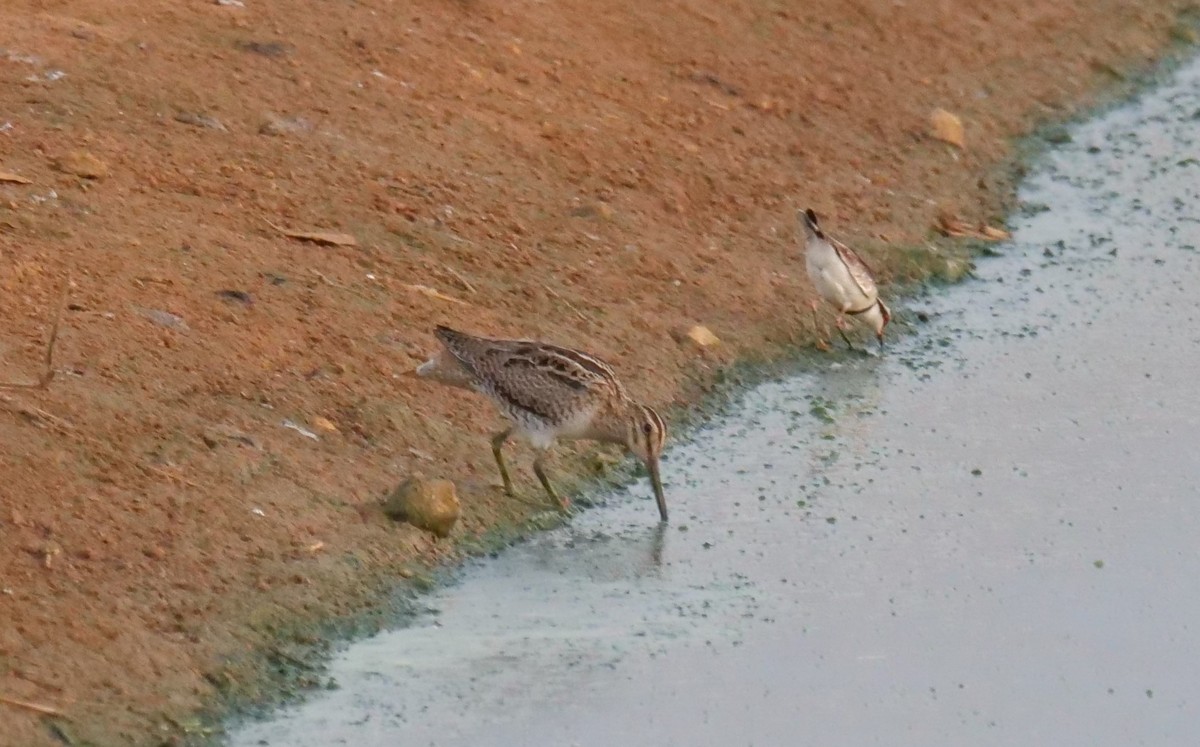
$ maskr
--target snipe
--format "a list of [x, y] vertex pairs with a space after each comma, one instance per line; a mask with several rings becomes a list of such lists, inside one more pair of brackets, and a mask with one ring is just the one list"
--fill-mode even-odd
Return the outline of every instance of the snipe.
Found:
[[[853, 347], [845, 333], [844, 314], [861, 320], [872, 328], [882, 349], [884, 330], [891, 318], [890, 310], [879, 297], [877, 286], [870, 269], [854, 250], [824, 233], [813, 210], [809, 209], [797, 215], [805, 236], [806, 268], [811, 281], [821, 297], [837, 310], [836, 327], [847, 344]], [[814, 300], [811, 304], [815, 320], [818, 302]]]
[[513, 487], [501, 449], [514, 433], [527, 439], [537, 452], [532, 468], [546, 491], [561, 509], [570, 505], [551, 485], [542, 463], [547, 451], [559, 440], [592, 440], [623, 445], [646, 464], [663, 523], [669, 518], [659, 472], [659, 459], [667, 433], [662, 419], [651, 407], [632, 401], [609, 365], [588, 353], [543, 342], [479, 337], [438, 325], [434, 332], [444, 349], [416, 369], [416, 375], [452, 386], [475, 390], [489, 397], [513, 424], [493, 437], [492, 447], [506, 493], [513, 495]]

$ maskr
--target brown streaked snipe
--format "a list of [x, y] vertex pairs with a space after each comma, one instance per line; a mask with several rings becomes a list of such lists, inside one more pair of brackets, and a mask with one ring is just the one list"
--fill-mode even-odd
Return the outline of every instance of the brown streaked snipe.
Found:
[[456, 387], [471, 389], [488, 396], [513, 424], [492, 438], [492, 447], [506, 493], [513, 495], [513, 486], [502, 453], [502, 446], [514, 433], [527, 439], [537, 452], [532, 468], [547, 493], [563, 510], [569, 506], [550, 483], [543, 465], [544, 456], [557, 440], [592, 440], [623, 445], [646, 464], [663, 523], [669, 518], [659, 472], [659, 459], [667, 433], [662, 419], [651, 407], [632, 401], [609, 365], [588, 353], [543, 342], [485, 338], [438, 326], [434, 333], [444, 348], [414, 371], [418, 376]]

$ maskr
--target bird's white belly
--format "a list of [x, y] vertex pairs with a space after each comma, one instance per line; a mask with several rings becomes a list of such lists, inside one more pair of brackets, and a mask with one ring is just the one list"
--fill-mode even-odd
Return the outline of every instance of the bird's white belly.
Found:
[[869, 304], [870, 298], [863, 294], [846, 269], [835, 256], [825, 261], [818, 260], [809, 263], [809, 274], [818, 293], [829, 303], [840, 310], [850, 310], [862, 308]]
[[513, 418], [519, 432], [535, 449], [545, 449], [551, 447], [558, 440], [571, 440], [588, 438], [591, 433], [591, 428], [594, 411], [589, 408], [578, 412], [557, 423], [549, 423], [537, 417]]

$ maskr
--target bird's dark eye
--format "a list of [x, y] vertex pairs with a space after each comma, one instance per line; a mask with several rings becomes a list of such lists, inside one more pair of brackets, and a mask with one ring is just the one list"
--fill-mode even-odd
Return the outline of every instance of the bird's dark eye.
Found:
[[644, 423], [642, 427], [643, 434], [650, 435], [653, 429], [650, 423], [648, 423]]

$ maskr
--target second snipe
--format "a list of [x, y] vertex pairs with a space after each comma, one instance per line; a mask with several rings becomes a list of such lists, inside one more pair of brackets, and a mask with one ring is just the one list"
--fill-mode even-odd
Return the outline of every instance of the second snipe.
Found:
[[557, 440], [591, 440], [624, 445], [647, 466], [662, 521], [667, 522], [668, 514], [659, 472], [659, 460], [667, 433], [662, 419], [651, 407], [632, 401], [609, 365], [586, 352], [535, 341], [484, 338], [440, 326], [434, 332], [444, 348], [415, 370], [417, 375], [448, 385], [475, 390], [489, 397], [513, 424], [493, 437], [492, 447], [506, 493], [513, 495], [512, 483], [502, 453], [503, 444], [514, 433], [527, 439], [537, 452], [532, 468], [547, 493], [563, 510], [569, 506], [550, 483], [542, 463], [546, 453]]

